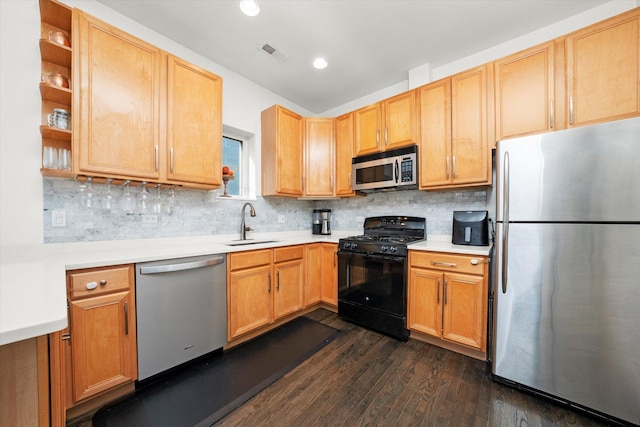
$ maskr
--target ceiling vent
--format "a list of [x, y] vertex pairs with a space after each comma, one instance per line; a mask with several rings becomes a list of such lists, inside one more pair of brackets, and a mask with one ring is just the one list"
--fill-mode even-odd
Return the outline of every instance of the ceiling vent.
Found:
[[273, 59], [280, 63], [284, 62], [289, 58], [282, 51], [275, 48], [267, 43], [261, 43], [258, 48], [261, 51], [269, 56]]

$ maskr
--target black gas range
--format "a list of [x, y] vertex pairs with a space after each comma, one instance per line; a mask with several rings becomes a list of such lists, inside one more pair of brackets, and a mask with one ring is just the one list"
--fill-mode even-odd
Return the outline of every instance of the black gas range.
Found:
[[406, 216], [380, 216], [366, 218], [364, 224], [364, 234], [345, 238], [339, 240], [338, 263], [338, 314], [343, 319], [386, 334], [402, 340], [408, 339], [409, 333], [406, 325], [408, 262], [407, 264], [408, 244], [426, 240], [426, 222], [425, 218]]

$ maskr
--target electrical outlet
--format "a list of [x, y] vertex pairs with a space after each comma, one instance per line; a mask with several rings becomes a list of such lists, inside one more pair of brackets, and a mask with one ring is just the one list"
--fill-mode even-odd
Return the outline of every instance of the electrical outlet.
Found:
[[144, 214], [146, 215], [142, 215], [142, 223], [157, 223], [158, 219], [157, 215], [153, 214]]
[[66, 211], [62, 210], [53, 210], [51, 213], [51, 221], [52, 227], [66, 227]]
[[364, 221], [364, 217], [360, 216], [356, 216], [355, 218], [356, 222], [363, 223]]
[[278, 223], [280, 224], [284, 224], [285, 222], [285, 215], [278, 215]]

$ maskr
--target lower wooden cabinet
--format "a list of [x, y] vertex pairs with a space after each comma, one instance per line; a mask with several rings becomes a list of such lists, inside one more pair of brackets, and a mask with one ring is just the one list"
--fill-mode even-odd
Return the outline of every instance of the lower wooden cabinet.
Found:
[[409, 260], [408, 319], [408, 329], [481, 351], [486, 352], [488, 298], [488, 257], [417, 251], [410, 251]]
[[227, 292], [228, 304], [228, 337], [229, 341], [251, 331], [255, 330], [291, 313], [301, 310], [304, 305], [303, 293], [304, 287], [304, 245], [233, 253], [229, 255], [228, 262]]
[[102, 268], [67, 271], [67, 283], [69, 327], [63, 331], [50, 335], [50, 348], [52, 419], [64, 420], [65, 411], [93, 397], [114, 389], [124, 384], [131, 383], [137, 379], [136, 326], [134, 272], [133, 264]]
[[337, 244], [333, 243], [314, 243], [306, 245], [305, 251], [306, 269], [306, 280], [305, 307], [314, 303], [323, 302], [337, 307]]

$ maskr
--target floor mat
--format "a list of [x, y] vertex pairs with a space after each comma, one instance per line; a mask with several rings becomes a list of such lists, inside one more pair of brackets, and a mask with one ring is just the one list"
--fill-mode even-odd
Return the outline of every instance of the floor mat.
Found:
[[99, 410], [93, 417], [92, 423], [94, 427], [121, 426], [209, 426], [226, 415], [287, 373], [337, 337], [340, 331], [305, 317], [299, 317], [265, 334], [239, 346], [200, 360], [139, 390], [132, 396]]

